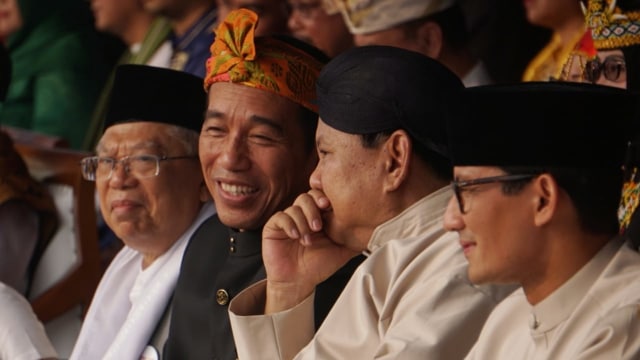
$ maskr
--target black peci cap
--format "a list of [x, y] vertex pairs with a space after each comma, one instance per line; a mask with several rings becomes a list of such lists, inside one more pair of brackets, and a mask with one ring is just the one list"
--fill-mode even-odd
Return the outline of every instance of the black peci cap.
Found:
[[488, 85], [469, 88], [464, 91], [463, 102], [468, 111], [466, 115], [450, 119], [448, 127], [453, 166], [496, 166], [541, 167], [606, 168], [620, 168], [624, 161], [627, 144], [635, 133], [633, 122], [636, 122], [638, 94], [627, 90], [591, 84], [550, 82], [527, 82], [511, 85]]
[[200, 132], [203, 121], [208, 97], [203, 89], [203, 79], [185, 72], [142, 65], [119, 65], [116, 70], [105, 122], [105, 129], [115, 124], [133, 122], [156, 122], [179, 126]]
[[416, 52], [389, 46], [366, 46], [353, 48], [342, 53], [329, 62], [323, 69], [317, 82], [317, 92], [320, 118], [324, 123], [340, 131], [352, 134], [368, 134], [403, 129], [427, 148], [448, 158], [446, 131], [446, 121], [452, 109], [458, 102], [459, 96], [464, 87], [457, 76], [437, 61]]

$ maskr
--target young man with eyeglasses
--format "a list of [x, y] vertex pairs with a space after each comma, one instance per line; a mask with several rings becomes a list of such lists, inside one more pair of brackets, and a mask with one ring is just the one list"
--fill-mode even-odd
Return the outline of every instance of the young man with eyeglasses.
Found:
[[[461, 81], [443, 65], [419, 53], [389, 46], [367, 46], [350, 49], [333, 59], [323, 70], [317, 82], [320, 121], [315, 133], [319, 162], [309, 180], [311, 190], [299, 196], [293, 205], [270, 218], [263, 231], [263, 254], [268, 278], [239, 294], [229, 307], [239, 359], [418, 359], [460, 359], [469, 351], [488, 313], [513, 287], [475, 287], [466, 277], [466, 262], [453, 233], [447, 233], [442, 226], [442, 216], [452, 193], [448, 185], [452, 174], [447, 150], [445, 122], [463, 87]], [[317, 333], [313, 333], [311, 309], [316, 286], [351, 257], [361, 251], [368, 256], [354, 274]]]
[[106, 117], [105, 131], [97, 146], [97, 156], [82, 159], [81, 165], [85, 179], [95, 182], [102, 215], [108, 225], [125, 245], [110, 264], [98, 286], [70, 359], [139, 359], [154, 334], [171, 298], [177, 280], [184, 251], [197, 228], [215, 212], [203, 179], [198, 158], [198, 136], [207, 99], [200, 78], [183, 72], [140, 65], [121, 65], [116, 70], [113, 89]]
[[[495, 307], [467, 359], [637, 359], [640, 353], [640, 255], [619, 237], [616, 216], [626, 144], [631, 134], [627, 129], [635, 118], [638, 95], [624, 90], [588, 84], [560, 83], [524, 83], [516, 85], [485, 86], [465, 90], [464, 107], [474, 109], [466, 116], [452, 119], [449, 124], [449, 135], [454, 171], [453, 189], [455, 193], [444, 215], [445, 229], [459, 233], [459, 243], [469, 263], [468, 274], [470, 280], [478, 284], [518, 284], [521, 288]], [[516, 116], [504, 107], [505, 103], [528, 110]], [[522, 124], [532, 124], [523, 131]]]

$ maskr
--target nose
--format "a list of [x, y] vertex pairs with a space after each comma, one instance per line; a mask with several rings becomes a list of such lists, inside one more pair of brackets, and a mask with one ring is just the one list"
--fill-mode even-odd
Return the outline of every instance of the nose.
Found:
[[290, 31], [295, 35], [295, 33], [301, 29], [301, 23], [299, 18], [299, 14], [298, 10], [294, 9], [293, 9], [290, 14], [288, 18], [287, 24]]
[[461, 215], [457, 201], [454, 195], [452, 195], [448, 203], [444, 216], [444, 228], [449, 231], [456, 231], [460, 230], [464, 228], [464, 224], [463, 219]]
[[249, 153], [248, 145], [246, 139], [240, 136], [233, 136], [229, 135], [226, 140], [222, 145], [220, 156], [220, 165], [229, 170], [236, 171], [245, 170], [249, 168], [251, 163]]
[[122, 160], [115, 162], [112, 172], [111, 176], [108, 180], [110, 186], [114, 188], [121, 188], [129, 184], [135, 180], [133, 176], [129, 176], [128, 162]]
[[309, 180], [310, 188], [313, 189], [322, 190], [322, 184], [320, 172], [320, 164], [318, 164], [313, 171], [310, 176]]

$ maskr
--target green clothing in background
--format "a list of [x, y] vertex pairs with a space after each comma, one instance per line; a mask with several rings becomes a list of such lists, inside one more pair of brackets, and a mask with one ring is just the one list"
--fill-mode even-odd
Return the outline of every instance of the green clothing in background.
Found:
[[171, 28], [167, 20], [163, 18], [159, 18], [153, 21], [142, 42], [138, 51], [133, 55], [129, 49], [125, 51], [116, 64], [103, 88], [98, 101], [92, 115], [91, 120], [82, 147], [85, 150], [93, 152], [103, 132], [104, 120], [106, 116], [107, 106], [113, 82], [115, 67], [121, 64], [145, 64], [149, 61], [156, 51], [167, 39]]
[[0, 123], [51, 135], [59, 136], [67, 140], [72, 148], [80, 148], [88, 128], [91, 115], [101, 88], [106, 80], [107, 68], [103, 61], [97, 37], [87, 3], [79, 0], [17, 0], [23, 21], [23, 27], [8, 38], [7, 44], [13, 65], [12, 79], [6, 100], [0, 106]]

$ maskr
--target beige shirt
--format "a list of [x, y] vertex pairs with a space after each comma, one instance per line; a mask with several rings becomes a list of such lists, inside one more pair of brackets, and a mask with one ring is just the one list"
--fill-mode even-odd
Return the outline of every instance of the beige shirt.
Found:
[[529, 305], [522, 290], [518, 290], [497, 307], [488, 319], [479, 339], [467, 359], [603, 359], [640, 359], [640, 255], [617, 238], [603, 248], [596, 256], [568, 281], [548, 297], [535, 306]]
[[458, 243], [457, 234], [445, 232], [442, 225], [443, 213], [452, 194], [448, 186], [422, 199], [396, 217], [376, 228], [368, 246], [369, 256], [356, 271], [315, 336], [313, 332], [313, 295], [292, 309], [271, 315], [245, 316], [264, 305], [265, 281], [261, 282], [243, 291], [230, 303], [230, 317], [239, 359], [321, 359], [389, 359], [408, 358], [461, 359], [468, 351], [477, 337], [484, 321], [499, 300], [505, 297], [514, 288], [474, 287], [467, 278], [467, 262]]

